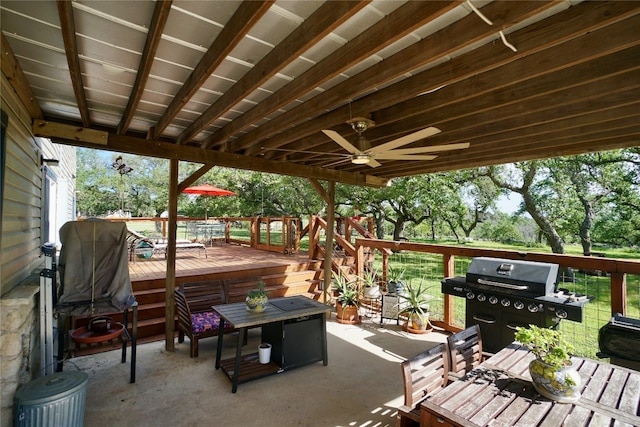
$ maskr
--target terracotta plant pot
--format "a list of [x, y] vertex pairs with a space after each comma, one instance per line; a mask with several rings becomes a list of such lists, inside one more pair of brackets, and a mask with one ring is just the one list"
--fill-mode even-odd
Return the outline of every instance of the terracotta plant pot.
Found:
[[338, 323], [349, 324], [360, 324], [360, 318], [357, 306], [352, 305], [344, 306], [339, 302], [337, 302], [336, 305], [337, 319]]

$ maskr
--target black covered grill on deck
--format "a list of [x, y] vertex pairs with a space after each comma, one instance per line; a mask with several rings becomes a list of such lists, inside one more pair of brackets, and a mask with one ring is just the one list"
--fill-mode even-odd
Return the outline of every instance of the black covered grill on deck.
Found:
[[465, 277], [453, 277], [442, 279], [442, 293], [466, 298], [466, 312], [465, 321], [466, 327], [476, 324], [480, 326], [483, 339], [483, 349], [489, 352], [496, 352], [513, 342], [516, 327], [532, 324], [542, 327], [557, 328], [560, 320], [565, 319], [582, 322], [584, 304], [588, 301], [586, 297], [556, 288], [559, 268], [557, 264], [544, 263], [484, 257], [478, 257], [473, 259]]
[[640, 320], [631, 318], [625, 317], [618, 313], [613, 316], [609, 323], [602, 327], [599, 332], [599, 346], [600, 350], [599, 357], [610, 358], [611, 363], [640, 371]]

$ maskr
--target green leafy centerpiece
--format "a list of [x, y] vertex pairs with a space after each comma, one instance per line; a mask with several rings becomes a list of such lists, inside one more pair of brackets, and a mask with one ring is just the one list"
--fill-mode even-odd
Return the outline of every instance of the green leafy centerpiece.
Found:
[[572, 365], [570, 354], [573, 350], [573, 346], [565, 339], [561, 331], [548, 328], [543, 328], [533, 325], [527, 327], [516, 327], [515, 339], [528, 347], [536, 357], [529, 365], [529, 370], [535, 390], [547, 398], [561, 402], [576, 402], [581, 396], [580, 391], [581, 379], [578, 373]]

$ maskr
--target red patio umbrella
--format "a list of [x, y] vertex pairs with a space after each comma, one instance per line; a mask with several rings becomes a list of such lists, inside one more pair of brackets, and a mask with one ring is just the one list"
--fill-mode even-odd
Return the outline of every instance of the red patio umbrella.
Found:
[[[183, 190], [184, 193], [191, 194], [207, 196], [233, 196], [238, 195], [231, 191], [219, 188], [209, 184], [201, 184], [193, 187], [189, 187]], [[208, 213], [208, 202], [207, 204], [205, 214], [205, 220], [207, 219]]]

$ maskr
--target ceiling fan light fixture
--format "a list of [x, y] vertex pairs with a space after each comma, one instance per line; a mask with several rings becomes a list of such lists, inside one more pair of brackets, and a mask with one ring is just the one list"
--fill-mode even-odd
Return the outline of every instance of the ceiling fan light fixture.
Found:
[[366, 164], [370, 162], [371, 158], [369, 155], [360, 153], [362, 154], [356, 154], [352, 156], [351, 163], [359, 165]]

